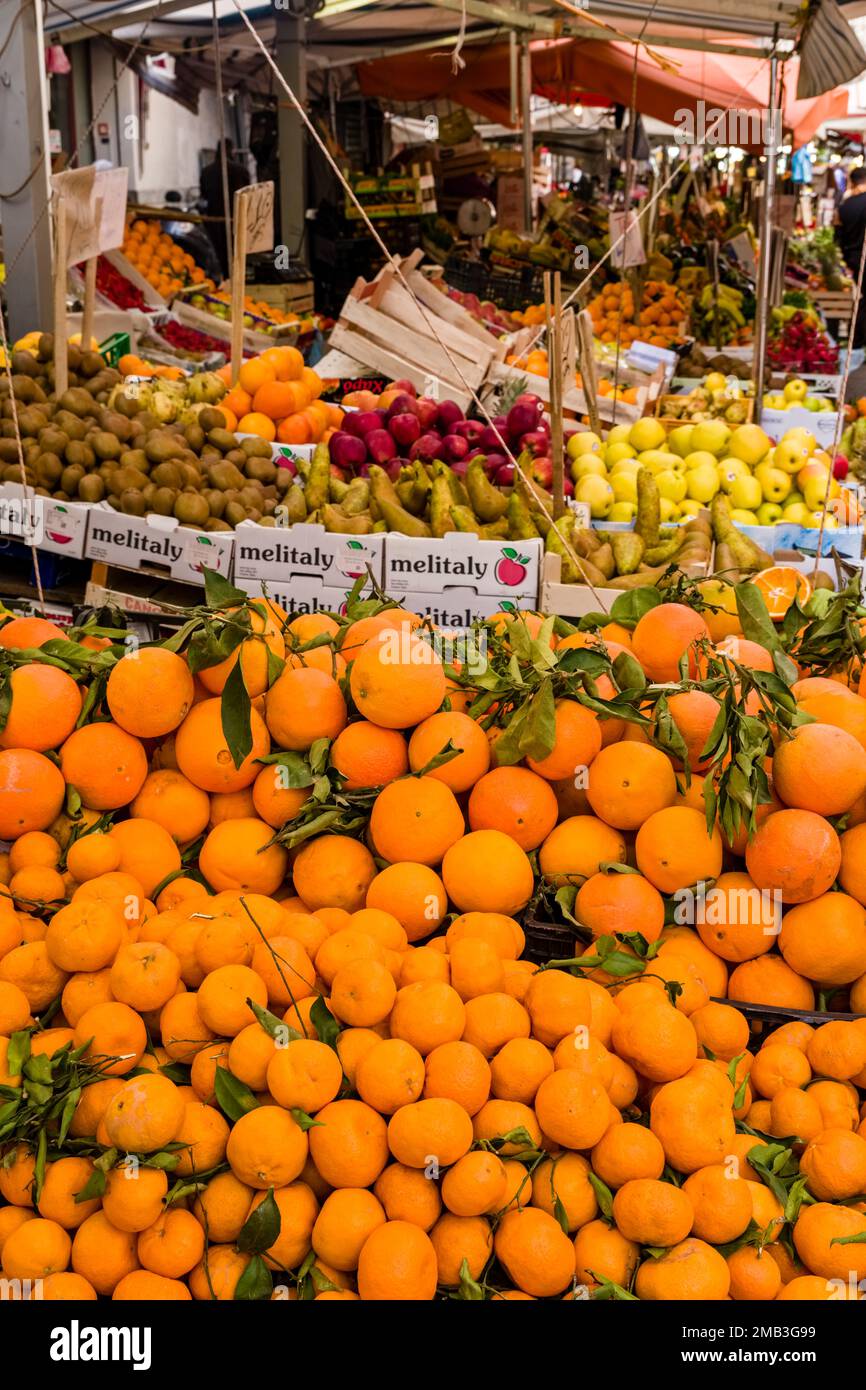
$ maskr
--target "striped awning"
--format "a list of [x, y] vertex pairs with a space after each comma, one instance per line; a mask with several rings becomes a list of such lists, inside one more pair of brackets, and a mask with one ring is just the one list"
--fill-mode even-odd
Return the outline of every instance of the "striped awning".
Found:
[[866, 68], [866, 53], [835, 0], [810, 0], [809, 9], [798, 46], [800, 61], [797, 89], [797, 98], [802, 99], [814, 98], [846, 83], [856, 80]]

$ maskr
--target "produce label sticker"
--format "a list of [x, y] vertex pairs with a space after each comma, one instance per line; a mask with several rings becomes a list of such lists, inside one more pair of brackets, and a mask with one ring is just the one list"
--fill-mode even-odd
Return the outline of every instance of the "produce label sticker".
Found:
[[628, 213], [628, 226], [626, 227], [626, 213], [622, 211], [616, 212], [612, 211], [609, 216], [609, 231], [611, 248], [611, 263], [618, 268], [626, 268], [643, 264], [646, 260], [642, 234], [636, 212]]

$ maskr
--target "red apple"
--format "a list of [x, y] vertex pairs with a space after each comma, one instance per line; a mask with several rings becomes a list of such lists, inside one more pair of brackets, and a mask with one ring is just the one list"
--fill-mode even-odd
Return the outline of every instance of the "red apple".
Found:
[[417, 403], [414, 397], [403, 392], [396, 396], [386, 411], [386, 422], [394, 418], [395, 416], [408, 413], [414, 415], [417, 413]]
[[515, 470], [515, 463], [506, 462], [498, 468], [493, 478], [494, 483], [499, 487], [512, 487]]
[[539, 429], [527, 433], [520, 438], [519, 445], [520, 452], [527, 450], [537, 458], [548, 454], [550, 441], [549, 436]]
[[367, 447], [364, 439], [358, 436], [342, 430], [334, 433], [328, 442], [330, 460], [342, 469], [352, 470], [364, 463], [367, 457]]
[[445, 457], [450, 461], [454, 462], [462, 459], [466, 459], [469, 453], [469, 445], [466, 439], [456, 434], [448, 434], [443, 438], [442, 442], [445, 452]]
[[453, 400], [446, 400], [440, 403], [437, 415], [437, 426], [444, 434], [448, 434], [457, 422], [464, 419], [464, 412]]
[[373, 462], [383, 465], [396, 457], [397, 451], [394, 441], [388, 431], [384, 429], [375, 429], [365, 436], [365, 440], [369, 457]]
[[453, 433], [461, 436], [473, 447], [480, 446], [481, 438], [486, 428], [480, 420], [461, 420], [456, 423], [453, 429]]
[[413, 382], [407, 379], [399, 379], [389, 385], [388, 390], [397, 390], [406, 394], [413, 398], [417, 396], [417, 391]]
[[422, 433], [435, 428], [435, 422], [438, 416], [439, 402], [430, 397], [422, 396], [415, 400], [415, 409], [420, 425]]
[[409, 452], [409, 459], [414, 462], [417, 458], [425, 462], [431, 462], [436, 459], [445, 457], [445, 451], [442, 438], [436, 433], [428, 432], [421, 435], [411, 446]]
[[549, 490], [553, 482], [553, 469], [552, 460], [546, 456], [534, 457], [529, 473], [532, 478], [544, 488]]
[[417, 416], [409, 412], [404, 412], [391, 417], [388, 424], [389, 431], [398, 445], [407, 447], [414, 443], [421, 435], [421, 427]]

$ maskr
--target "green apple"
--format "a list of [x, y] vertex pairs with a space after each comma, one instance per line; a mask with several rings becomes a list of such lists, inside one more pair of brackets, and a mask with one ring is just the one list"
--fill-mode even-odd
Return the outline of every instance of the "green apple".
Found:
[[782, 507], [776, 503], [772, 502], [765, 502], [757, 509], [757, 516], [759, 524], [763, 526], [768, 525], [773, 525], [783, 518], [783, 514]]
[[756, 526], [759, 524], [757, 514], [754, 510], [742, 508], [734, 508], [731, 512], [731, 518], [738, 526]]
[[802, 405], [808, 410], [813, 413], [817, 413], [822, 409], [821, 400], [819, 397], [808, 396], [802, 401]]
[[728, 454], [741, 460], [752, 467], [758, 464], [772, 448], [772, 442], [762, 429], [757, 425], [749, 423], [740, 426], [734, 430], [728, 442]]
[[611, 507], [607, 517], [608, 522], [622, 522], [627, 523], [633, 521], [636, 515], [636, 505], [628, 501], [617, 501]]
[[673, 502], [678, 504], [687, 495], [687, 484], [685, 476], [670, 469], [663, 469], [656, 474], [656, 483], [660, 497], [667, 497]]
[[792, 438], [785, 437], [776, 445], [772, 455], [772, 466], [791, 475], [798, 473], [805, 463], [809, 455], [810, 451], [801, 438], [796, 436]]
[[787, 404], [784, 397], [781, 393], [767, 393], [763, 398], [763, 407], [781, 411], [785, 409]]
[[669, 450], [684, 458], [692, 451], [692, 436], [694, 425], [679, 425], [668, 434], [666, 443]]
[[571, 467], [571, 477], [575, 483], [583, 476], [592, 475], [606, 477], [607, 471], [605, 462], [594, 453], [588, 452], [574, 458]]
[[[822, 509], [820, 507], [813, 509], [807, 509], [805, 514], [800, 524], [810, 529], [819, 529], [821, 525]], [[825, 530], [833, 530], [838, 529], [839, 523], [836, 517], [828, 513], [825, 522]]]
[[635, 457], [635, 450], [631, 445], [623, 441], [608, 444], [605, 455], [605, 462], [609, 469], [614, 464], [622, 459]]
[[740, 510], [754, 511], [765, 500], [763, 494], [760, 482], [752, 475], [736, 478], [729, 490], [729, 494], [733, 508]]
[[613, 493], [616, 502], [637, 503], [637, 484], [636, 475], [629, 473], [612, 474], [609, 480]]
[[783, 522], [799, 525], [803, 524], [804, 517], [808, 515], [808, 511], [803, 501], [792, 503], [788, 503], [783, 509]]
[[750, 476], [751, 470], [742, 460], [730, 456], [717, 463], [717, 470], [723, 491], [729, 493], [735, 481], [739, 478]]
[[611, 444], [624, 443], [628, 441], [632, 426], [627, 423], [621, 423], [611, 427], [606, 437], [606, 444]]
[[704, 464], [690, 470], [686, 476], [687, 495], [690, 500], [694, 500], [700, 503], [709, 503], [722, 486], [717, 469], [713, 464]]
[[566, 451], [570, 459], [575, 459], [586, 453], [596, 453], [600, 450], [602, 443], [600, 436], [591, 431], [578, 431], [571, 435], [566, 446]]
[[816, 446], [816, 441], [814, 435], [803, 426], [795, 426], [785, 432], [782, 437], [782, 441], [786, 441], [790, 439], [799, 439], [807, 448], [809, 454], [814, 453]]
[[680, 514], [680, 509], [678, 505], [669, 498], [661, 496], [659, 500], [659, 509], [660, 519], [662, 523], [668, 523], [679, 518]]
[[575, 500], [586, 503], [590, 508], [591, 515], [594, 519], [606, 517], [615, 500], [613, 490], [610, 483], [606, 479], [592, 474], [580, 478], [575, 487]]
[[783, 397], [788, 404], [796, 404], [805, 400], [808, 393], [808, 386], [806, 382], [800, 379], [794, 379], [785, 383], [783, 390]]
[[639, 419], [632, 425], [628, 436], [629, 442], [638, 453], [652, 449], [661, 448], [666, 439], [666, 431], [661, 422], [653, 417], [647, 416]]
[[679, 456], [662, 449], [649, 449], [641, 452], [639, 459], [640, 464], [654, 473], [667, 469], [674, 471], [683, 464]]
[[703, 504], [698, 500], [692, 497], [687, 497], [679, 504], [679, 509], [682, 516], [687, 517], [697, 516], [703, 510]]
[[824, 504], [825, 496], [833, 497], [834, 493], [831, 478], [829, 494], [827, 489], [828, 477], [826, 470], [822, 470], [823, 476], [812, 476], [803, 481], [802, 488], [805, 504], [808, 511], [821, 510]]
[[629, 457], [618, 461], [609, 469], [608, 474], [610, 479], [621, 474], [636, 475], [644, 465], [636, 458]]
[[765, 501], [775, 503], [780, 503], [788, 496], [792, 489], [791, 475], [767, 463], [757, 465], [754, 475], [761, 487]]
[[804, 499], [801, 492], [795, 489], [787, 497], [783, 505], [783, 510], [787, 510], [792, 504], [803, 503]]
[[715, 455], [711, 452], [707, 450], [696, 450], [691, 452], [684, 460], [686, 471], [689, 472], [695, 469], [709, 466], [716, 469], [718, 461]]
[[713, 419], [696, 423], [693, 428], [691, 446], [693, 451], [707, 451], [718, 458], [726, 451], [731, 435], [730, 427], [721, 419]]
[[727, 379], [722, 372], [714, 371], [709, 373], [702, 383], [704, 390], [712, 392], [719, 390], [724, 390], [727, 384]]

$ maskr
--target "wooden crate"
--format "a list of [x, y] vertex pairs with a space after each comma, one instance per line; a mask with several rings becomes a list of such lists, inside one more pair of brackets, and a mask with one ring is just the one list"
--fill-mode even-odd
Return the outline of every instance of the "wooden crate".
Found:
[[284, 312], [290, 312], [302, 316], [312, 312], [314, 305], [314, 282], [311, 277], [295, 281], [283, 282], [278, 284], [248, 283], [246, 287], [246, 293], [249, 298], [275, 307]]
[[[617, 597], [628, 591], [621, 589], [601, 587], [594, 590], [589, 584], [563, 583], [561, 579], [561, 557], [554, 554], [545, 554], [542, 564], [539, 605], [539, 612], [570, 618], [578, 618], [597, 611], [609, 613]], [[713, 572], [713, 559], [712, 554], [709, 562], [701, 565], [691, 565], [684, 568], [684, 572], [691, 578], [702, 579]]]
[[[663, 394], [657, 398], [655, 414], [658, 421], [668, 433], [682, 425], [703, 423], [682, 418], [665, 417], [662, 413], [668, 400], [675, 400], [682, 401], [685, 397], [675, 394]], [[741, 397], [746, 407], [746, 419], [739, 423], [752, 423], [754, 416], [754, 408], [755, 402], [754, 397]]]
[[[359, 278], [347, 298], [330, 336], [330, 344], [371, 368], [382, 371], [392, 379], [409, 378], [420, 392], [454, 400], [465, 409], [485, 381], [499, 350], [495, 339], [477, 324], [473, 332], [462, 321], [454, 322], [444, 296], [427, 285], [427, 295], [437, 297], [422, 308], [415, 296], [400, 283], [393, 268], [388, 266], [370, 284]], [[450, 317], [442, 317], [442, 308]]]
[[[550, 401], [549, 378], [529, 372], [524, 369], [502, 363], [495, 363], [491, 370], [489, 381], [490, 389], [522, 380], [526, 383], [524, 389], [536, 395], [546, 403]], [[600, 419], [607, 424], [633, 422], [644, 414], [648, 401], [648, 388], [642, 385], [638, 390], [638, 402], [632, 405], [620, 400], [614, 401], [612, 396], [599, 395], [597, 399]], [[563, 406], [581, 416], [587, 414], [587, 403], [583, 390], [574, 384], [563, 392]]]

